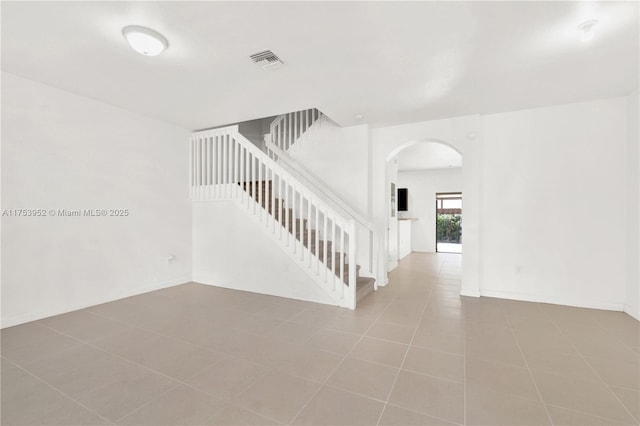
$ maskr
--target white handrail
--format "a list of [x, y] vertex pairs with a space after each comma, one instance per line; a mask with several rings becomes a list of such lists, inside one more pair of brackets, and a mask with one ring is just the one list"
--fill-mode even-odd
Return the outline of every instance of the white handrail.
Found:
[[371, 221], [366, 218], [354, 209], [332, 190], [325, 185], [316, 177], [298, 162], [292, 159], [290, 155], [282, 150], [276, 145], [266, 138], [265, 139], [265, 144], [267, 148], [275, 153], [277, 158], [281, 160], [285, 163], [306, 180], [309, 184], [313, 186], [327, 198], [333, 202], [349, 216], [354, 218], [359, 223], [368, 229], [373, 230], [373, 225]]

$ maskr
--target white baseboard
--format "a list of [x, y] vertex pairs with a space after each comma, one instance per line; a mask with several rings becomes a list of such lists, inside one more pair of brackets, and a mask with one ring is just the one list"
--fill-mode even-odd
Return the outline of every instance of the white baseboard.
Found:
[[221, 283], [215, 279], [208, 277], [206, 273], [201, 273], [194, 271], [193, 276], [193, 282], [206, 285], [248, 292], [292, 299], [315, 303], [337, 306], [335, 302], [323, 301], [312, 298], [306, 298], [295, 295], [276, 292], [271, 292], [263, 291], [259, 292], [254, 288], [247, 286], [240, 286], [227, 283]]
[[479, 297], [481, 296], [480, 292], [476, 290], [462, 289], [461, 290], [460, 294], [461, 296], [474, 297]]
[[192, 281], [190, 277], [184, 277], [153, 284], [147, 286], [134, 289], [132, 291], [109, 295], [95, 298], [78, 303], [61, 307], [53, 307], [49, 309], [45, 309], [38, 311], [15, 315], [6, 318], [2, 318], [0, 328], [5, 328], [62, 314], [105, 303], [141, 294], [190, 282]]
[[624, 306], [624, 312], [626, 313], [637, 320], [640, 321], [640, 312], [633, 310], [632, 307], [626, 304]]
[[480, 296], [523, 301], [561, 305], [586, 308], [606, 310], [617, 311], [624, 311], [624, 303], [610, 302], [559, 298], [540, 295], [501, 291], [480, 290]]

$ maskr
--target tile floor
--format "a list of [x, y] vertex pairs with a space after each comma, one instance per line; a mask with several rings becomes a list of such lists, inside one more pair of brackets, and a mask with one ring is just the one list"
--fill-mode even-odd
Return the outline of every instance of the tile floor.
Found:
[[166, 425], [315, 424], [390, 425], [548, 425], [596, 425], [639, 424], [639, 322], [621, 313], [484, 298], [460, 298], [458, 254], [411, 254], [391, 275], [390, 284], [364, 300], [356, 311], [190, 283], [3, 330], [2, 335], [2, 425]]

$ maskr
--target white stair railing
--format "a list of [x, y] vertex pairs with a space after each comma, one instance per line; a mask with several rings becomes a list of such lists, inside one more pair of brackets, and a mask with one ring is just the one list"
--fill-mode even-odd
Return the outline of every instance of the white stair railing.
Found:
[[366, 243], [368, 252], [366, 258], [366, 267], [369, 273], [375, 274], [379, 254], [378, 250], [379, 246], [378, 235], [371, 221], [355, 210], [337, 194], [325, 185], [321, 180], [316, 177], [301, 164], [289, 155], [289, 151], [311, 126], [324, 115], [317, 109], [308, 109], [306, 110], [293, 112], [281, 115], [275, 118], [270, 126], [270, 133], [264, 136], [265, 145], [270, 158], [281, 161], [303, 181], [307, 187], [313, 187], [316, 194], [320, 195], [323, 200], [347, 217], [353, 218], [367, 237]]
[[238, 132], [238, 125], [198, 132], [192, 135], [190, 146], [190, 193], [193, 201], [235, 200], [258, 221], [273, 238], [277, 240], [286, 253], [300, 265], [308, 274], [315, 281], [331, 295], [339, 306], [355, 309], [356, 299], [356, 243], [357, 239], [355, 221], [337, 212], [292, 175]]
[[271, 123], [270, 128], [271, 142], [283, 151], [288, 151], [295, 142], [306, 132], [309, 127], [321, 117], [322, 113], [318, 110], [314, 108], [285, 114], [279, 116]]

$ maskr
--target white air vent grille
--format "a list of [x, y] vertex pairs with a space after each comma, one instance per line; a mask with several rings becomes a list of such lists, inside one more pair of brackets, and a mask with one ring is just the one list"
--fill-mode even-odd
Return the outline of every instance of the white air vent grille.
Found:
[[270, 50], [266, 50], [250, 55], [250, 59], [255, 63], [259, 65], [264, 69], [271, 68], [285, 63], [280, 58]]

